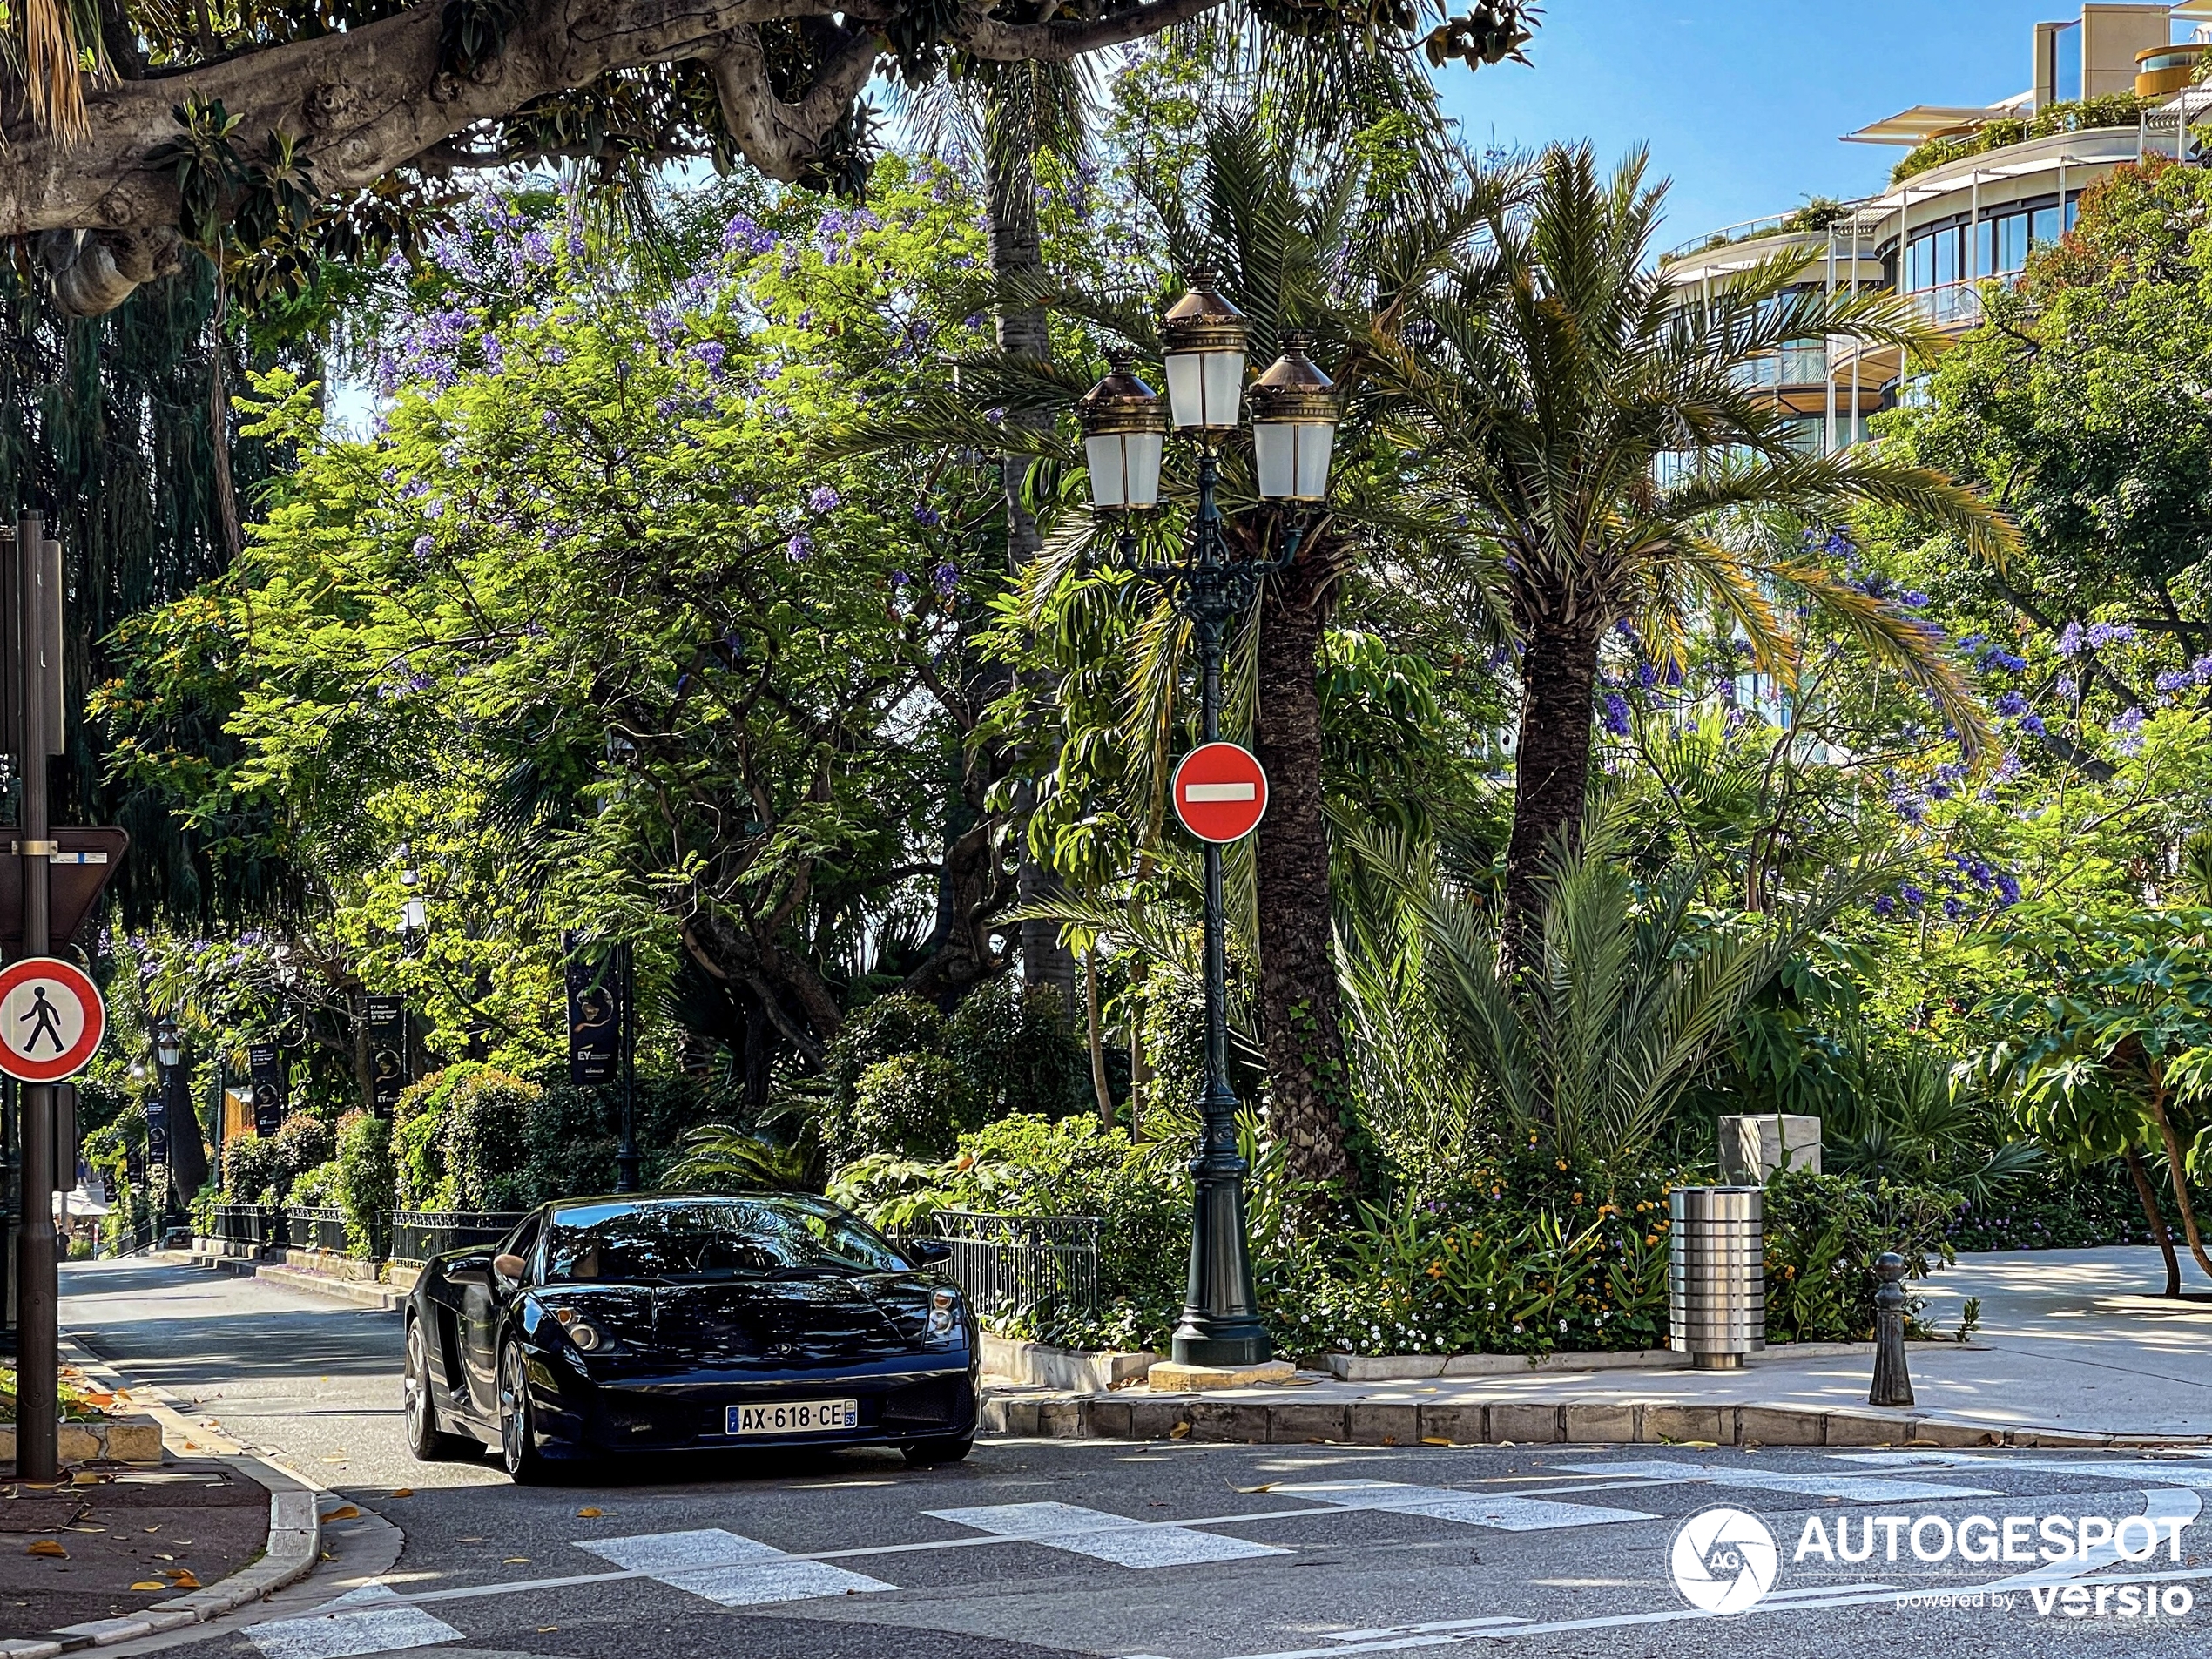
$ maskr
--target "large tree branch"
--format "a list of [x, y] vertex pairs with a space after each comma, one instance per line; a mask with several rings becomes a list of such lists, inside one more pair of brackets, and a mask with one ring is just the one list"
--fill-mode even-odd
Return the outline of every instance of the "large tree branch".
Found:
[[819, 152], [823, 139], [846, 111], [871, 77], [880, 48], [876, 37], [866, 32], [849, 37], [824, 67], [811, 87], [794, 103], [785, 103], [773, 91], [758, 32], [749, 26], [734, 30], [711, 58], [725, 124], [740, 152], [765, 175], [786, 182], [799, 180]]

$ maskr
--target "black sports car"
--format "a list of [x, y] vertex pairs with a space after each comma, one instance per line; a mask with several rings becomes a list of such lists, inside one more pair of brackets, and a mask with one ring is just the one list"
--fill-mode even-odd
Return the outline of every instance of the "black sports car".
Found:
[[490, 1444], [517, 1482], [545, 1478], [550, 1463], [629, 1452], [786, 1446], [897, 1445], [915, 1462], [952, 1461], [968, 1454], [977, 1426], [980, 1347], [974, 1318], [957, 1288], [929, 1271], [945, 1248], [924, 1244], [901, 1251], [865, 1224], [821, 1198], [766, 1196], [574, 1198], [541, 1206], [497, 1245], [446, 1252], [426, 1264], [406, 1304], [403, 1399], [410, 1449], [425, 1460]]

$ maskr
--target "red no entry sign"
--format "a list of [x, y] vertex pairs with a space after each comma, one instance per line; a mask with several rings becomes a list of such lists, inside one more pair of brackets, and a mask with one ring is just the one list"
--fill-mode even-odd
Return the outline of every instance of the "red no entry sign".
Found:
[[1217, 741], [1202, 745], [1188, 753], [1177, 766], [1171, 785], [1176, 812], [1185, 826], [1198, 838], [1214, 843], [1233, 842], [1253, 832], [1264, 814], [1268, 796], [1267, 778], [1257, 758], [1237, 744]]
[[105, 1006], [97, 988], [83, 972], [67, 961], [44, 957], [23, 959], [0, 970], [0, 1070], [23, 1082], [49, 1084], [74, 1076], [88, 1063], [101, 1042], [105, 1029]]

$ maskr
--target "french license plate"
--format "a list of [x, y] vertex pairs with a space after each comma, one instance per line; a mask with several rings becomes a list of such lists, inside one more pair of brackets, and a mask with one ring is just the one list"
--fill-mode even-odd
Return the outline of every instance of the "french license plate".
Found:
[[726, 1407], [726, 1432], [734, 1435], [786, 1434], [848, 1430], [859, 1426], [858, 1400], [847, 1399], [732, 1406]]

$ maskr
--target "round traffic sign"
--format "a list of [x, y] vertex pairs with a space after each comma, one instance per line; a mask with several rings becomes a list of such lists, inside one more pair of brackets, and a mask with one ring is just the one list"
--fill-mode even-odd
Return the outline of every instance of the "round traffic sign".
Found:
[[105, 1034], [105, 1006], [98, 988], [80, 969], [63, 960], [39, 957], [20, 960], [0, 970], [0, 1071], [25, 1082], [51, 1083], [73, 1076], [91, 1061]]
[[1265, 774], [1255, 755], [1236, 744], [1216, 740], [1189, 752], [1177, 767], [1170, 788], [1177, 817], [1193, 834], [1209, 842], [1229, 843], [1241, 839], [1256, 829], [1266, 810], [1269, 789]]

